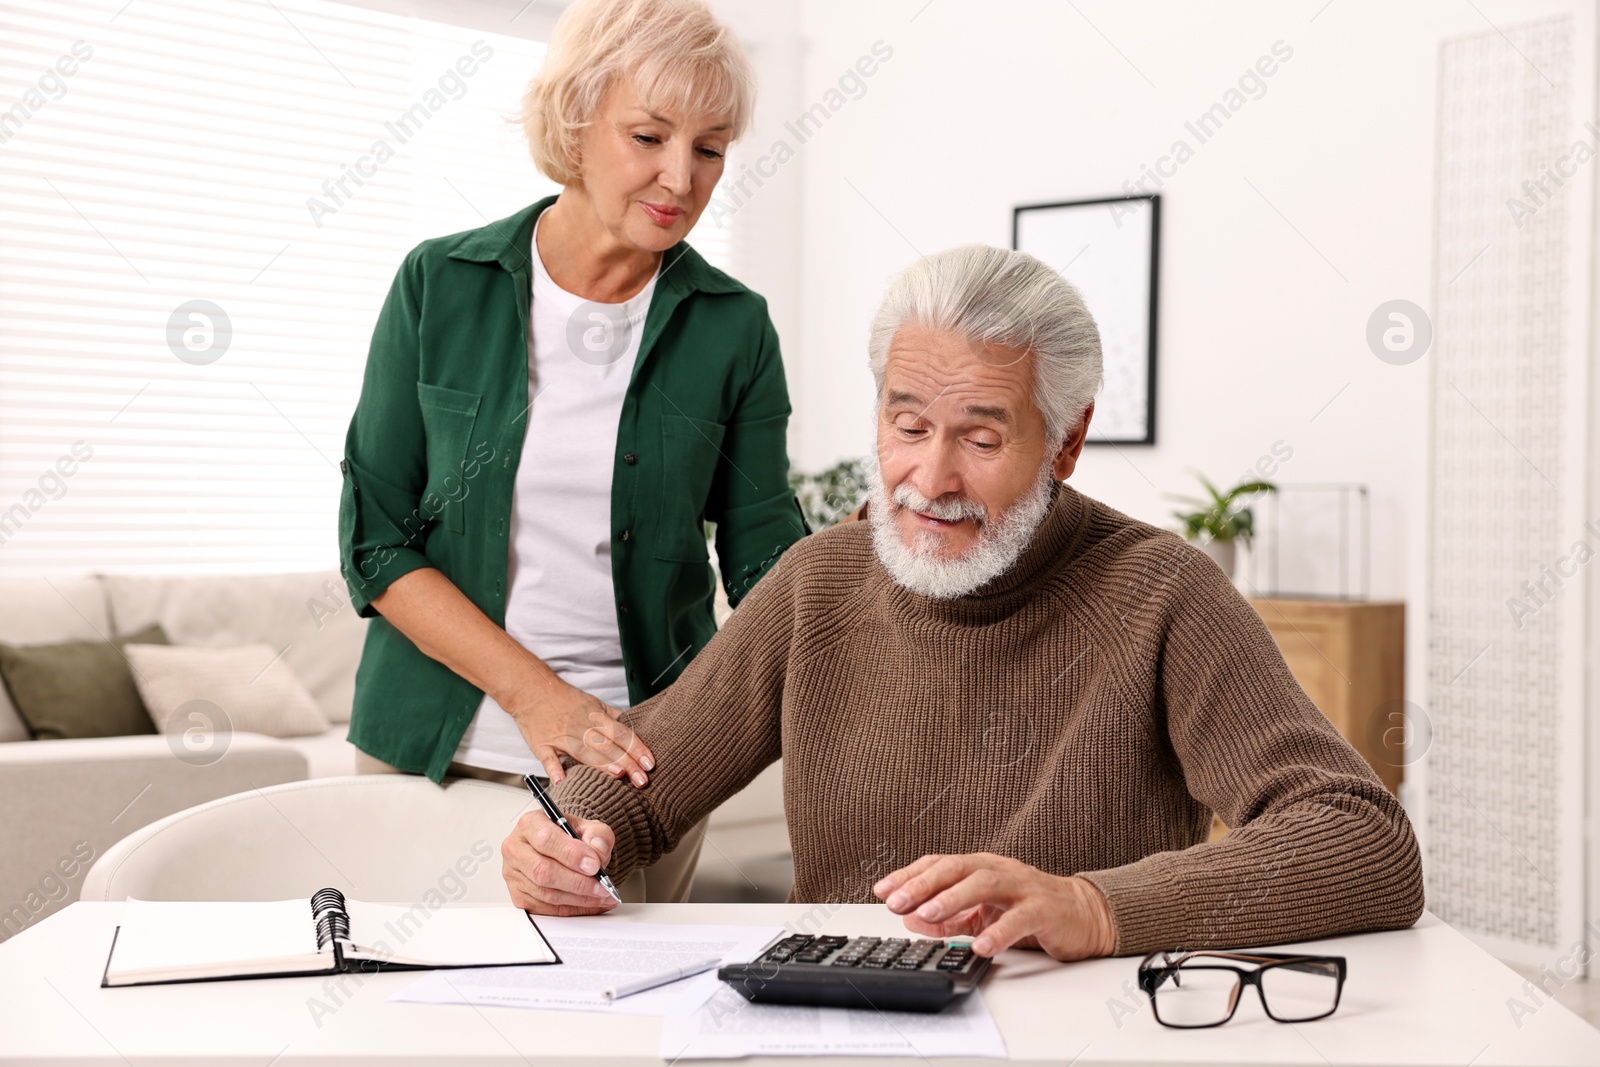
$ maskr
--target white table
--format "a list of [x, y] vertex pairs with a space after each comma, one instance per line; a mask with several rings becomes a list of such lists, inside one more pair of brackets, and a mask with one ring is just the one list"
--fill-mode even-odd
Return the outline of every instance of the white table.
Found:
[[[659, 1064], [660, 1019], [466, 1006], [389, 1003], [385, 998], [418, 978], [414, 972], [349, 977], [334, 1013], [313, 1018], [312, 997], [333, 1005], [331, 979], [297, 978], [102, 989], [99, 982], [121, 903], [79, 902], [0, 945], [0, 1062], [41, 1064], [247, 1064], [257, 1067], [314, 1064]], [[983, 989], [1014, 1061], [1063, 1065], [1193, 1063], [1413, 1065], [1600, 1064], [1600, 1032], [1551, 1001], [1517, 1027], [1507, 1007], [1508, 998], [1521, 995], [1522, 979], [1438, 919], [1426, 915], [1413, 930], [1310, 942], [1305, 948], [1349, 957], [1349, 975], [1342, 1004], [1331, 1019], [1295, 1026], [1267, 1020], [1249, 991], [1233, 1021], [1215, 1030], [1181, 1031], [1160, 1027], [1132, 981], [1138, 960], [1123, 958], [1060, 966], [1035, 951], [1003, 954]], [[790, 924], [808, 932], [893, 936], [905, 933], [900, 920], [878, 905], [626, 905], [605, 922], [628, 921]], [[902, 1062], [863, 1058], [865, 1064]]]

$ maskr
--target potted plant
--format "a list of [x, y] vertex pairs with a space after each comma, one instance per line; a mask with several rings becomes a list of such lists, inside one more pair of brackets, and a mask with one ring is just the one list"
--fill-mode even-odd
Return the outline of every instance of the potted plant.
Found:
[[1229, 578], [1233, 577], [1236, 560], [1236, 541], [1250, 545], [1254, 530], [1254, 514], [1248, 503], [1257, 494], [1277, 492], [1276, 485], [1268, 481], [1250, 480], [1242, 482], [1226, 492], [1220, 492], [1204, 475], [1194, 472], [1209, 495], [1209, 499], [1167, 494], [1170, 499], [1194, 505], [1192, 510], [1175, 510], [1172, 515], [1180, 521], [1182, 535], [1211, 557]]
[[[813, 533], [848, 518], [868, 496], [868, 484], [865, 459], [845, 459], [820, 473], [807, 473], [791, 470], [787, 480]], [[704, 530], [708, 544], [715, 540], [715, 523], [705, 522]]]
[[846, 459], [819, 473], [811, 474], [791, 471], [789, 481], [808, 523], [814, 531], [833, 525], [849, 516], [868, 495], [868, 487], [865, 461], [861, 459]]

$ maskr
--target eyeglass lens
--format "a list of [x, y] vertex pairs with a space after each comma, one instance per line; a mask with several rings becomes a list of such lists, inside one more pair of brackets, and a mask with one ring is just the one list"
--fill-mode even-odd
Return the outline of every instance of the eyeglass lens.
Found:
[[1169, 972], [1152, 999], [1158, 1020], [1170, 1026], [1206, 1026], [1220, 1022], [1230, 1015], [1239, 992], [1239, 977], [1231, 970], [1184, 966]]
[[1291, 1022], [1312, 1019], [1328, 1014], [1336, 1005], [1339, 988], [1337, 966], [1328, 961], [1307, 961], [1268, 967], [1260, 972], [1261, 992], [1269, 1014], [1280, 1020]]

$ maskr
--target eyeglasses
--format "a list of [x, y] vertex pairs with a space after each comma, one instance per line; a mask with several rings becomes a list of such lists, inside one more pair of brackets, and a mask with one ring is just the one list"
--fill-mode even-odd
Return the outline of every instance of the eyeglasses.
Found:
[[[1278, 1022], [1305, 1022], [1330, 1016], [1338, 1006], [1346, 973], [1345, 957], [1264, 953], [1194, 952], [1152, 952], [1139, 965], [1138, 984], [1150, 998], [1157, 1021], [1166, 1026], [1180, 1028], [1201, 1028], [1218, 1026], [1232, 1019], [1245, 986], [1255, 986], [1267, 1016]], [[1256, 965], [1250, 969], [1228, 965], [1229, 961]]]

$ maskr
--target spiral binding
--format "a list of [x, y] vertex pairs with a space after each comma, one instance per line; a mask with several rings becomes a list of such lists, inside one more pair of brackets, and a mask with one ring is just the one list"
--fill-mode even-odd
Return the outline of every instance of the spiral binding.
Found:
[[317, 944], [319, 951], [334, 942], [349, 939], [350, 929], [350, 919], [343, 894], [335, 888], [323, 888], [313, 895], [310, 902], [316, 929]]

